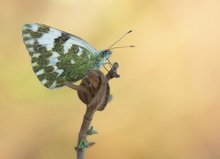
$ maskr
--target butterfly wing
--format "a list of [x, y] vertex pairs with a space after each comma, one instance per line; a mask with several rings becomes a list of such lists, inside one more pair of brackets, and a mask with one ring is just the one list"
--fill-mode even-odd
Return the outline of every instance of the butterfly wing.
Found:
[[32, 64], [33, 70], [43, 85], [51, 89], [63, 86], [64, 85], [64, 81], [75, 82], [83, 78], [86, 74], [89, 69], [95, 67], [96, 58], [98, 54], [98, 51], [88, 43], [82, 39], [76, 36], [46, 25], [34, 23], [35, 24], [25, 24], [22, 31], [23, 39], [27, 49], [31, 57]]

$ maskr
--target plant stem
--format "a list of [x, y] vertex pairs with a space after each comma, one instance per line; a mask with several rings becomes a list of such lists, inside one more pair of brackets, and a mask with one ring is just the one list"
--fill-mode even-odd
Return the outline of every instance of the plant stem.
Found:
[[[94, 114], [96, 110], [95, 109], [91, 109], [91, 107], [87, 107], [86, 112], [84, 116], [82, 124], [80, 130], [78, 137], [78, 147], [80, 143], [80, 142], [84, 140], [86, 141], [87, 139], [87, 135], [88, 137], [87, 131], [88, 131], [92, 121], [93, 117]], [[82, 149], [76, 148], [77, 152], [77, 159], [84, 159], [84, 153], [85, 149]], [[91, 143], [92, 145], [95, 143]]]
[[88, 134], [91, 135], [88, 131], [90, 127], [94, 114], [97, 111], [103, 111], [108, 102], [110, 95], [110, 88], [108, 82], [110, 79], [114, 78], [118, 78], [119, 76], [117, 73], [118, 64], [114, 63], [112, 66], [111, 70], [108, 72], [106, 76], [99, 70], [92, 70], [88, 71], [87, 76], [87, 77], [83, 79], [80, 85], [75, 85], [70, 82], [64, 82], [66, 86], [67, 86], [72, 89], [77, 90], [80, 100], [87, 105], [86, 110], [78, 136], [78, 143], [76, 148], [75, 148], [77, 152], [77, 159], [84, 159], [85, 151], [88, 148], [95, 144], [94, 142], [88, 142], [87, 139]]

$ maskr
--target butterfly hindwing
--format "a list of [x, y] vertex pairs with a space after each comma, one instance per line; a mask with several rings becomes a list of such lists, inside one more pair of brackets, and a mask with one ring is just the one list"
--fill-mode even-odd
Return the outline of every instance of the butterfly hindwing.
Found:
[[98, 52], [90, 45], [86, 42], [80, 38], [70, 34], [48, 26], [46, 25], [34, 23], [35, 24], [28, 24], [24, 25], [22, 33], [24, 42], [31, 57], [32, 64], [33, 70], [43, 85], [51, 89], [63, 86], [65, 81], [75, 82], [83, 78], [85, 75], [88, 69], [95, 67], [95, 60]]

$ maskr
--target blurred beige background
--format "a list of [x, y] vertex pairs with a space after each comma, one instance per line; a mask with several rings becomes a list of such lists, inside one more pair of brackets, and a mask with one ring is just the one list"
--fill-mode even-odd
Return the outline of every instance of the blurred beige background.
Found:
[[31, 68], [30, 58], [22, 41], [21, 30], [23, 24], [34, 22], [43, 23], [77, 35], [85, 39], [98, 49], [103, 49], [107, 48], [126, 31], [131, 29], [135, 31], [121, 41], [117, 46], [135, 44], [137, 48], [131, 48], [115, 50], [111, 60], [116, 61], [120, 64], [119, 72], [122, 78], [111, 81], [111, 92], [113, 96], [113, 100], [104, 111], [96, 113], [93, 125], [100, 133], [89, 138], [90, 141], [96, 141], [96, 145], [88, 150], [86, 154], [88, 159], [201, 159], [220, 159], [220, 153], [220, 58], [220, 1], [216, 0], [203, 1], [199, 0], [153, 0], [107, 0], [103, 1], [93, 0], [9, 0], [5, 1], [1, 0], [0, 13], [1, 24], [0, 29], [0, 65], [1, 69], [0, 80], [0, 159], [66, 159], [75, 158], [74, 147], [77, 141], [77, 136], [85, 109], [84, 105], [80, 103], [75, 92], [67, 88], [58, 89], [53, 91], [49, 90], [42, 86], [35, 76]]

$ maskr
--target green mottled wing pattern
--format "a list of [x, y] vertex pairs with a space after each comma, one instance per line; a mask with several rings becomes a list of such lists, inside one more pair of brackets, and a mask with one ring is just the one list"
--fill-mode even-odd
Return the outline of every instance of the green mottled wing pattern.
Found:
[[75, 82], [85, 77], [88, 70], [90, 69], [97, 68], [97, 58], [98, 52], [90, 45], [86, 42], [80, 38], [70, 34], [48, 26], [41, 24], [35, 24], [27, 24], [23, 26], [22, 34], [24, 42], [29, 53], [31, 57], [32, 67], [34, 72], [43, 85], [50, 89], [52, 89], [64, 86], [65, 81], [71, 82]]

